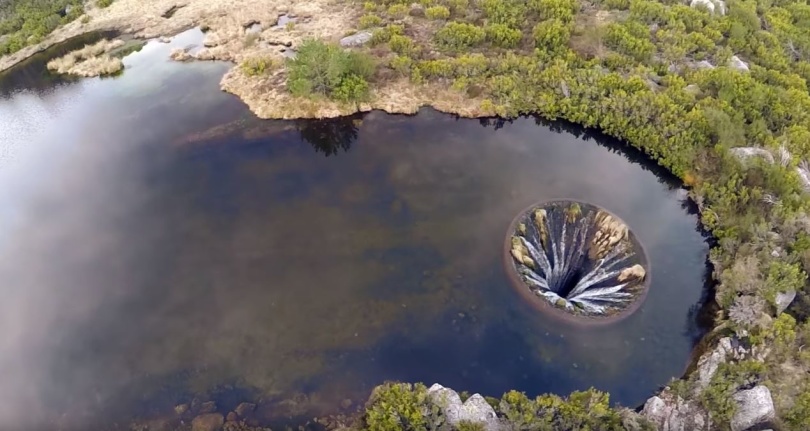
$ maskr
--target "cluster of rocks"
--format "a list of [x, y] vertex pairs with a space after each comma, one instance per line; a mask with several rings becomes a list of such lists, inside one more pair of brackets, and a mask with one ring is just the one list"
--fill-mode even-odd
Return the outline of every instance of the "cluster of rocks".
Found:
[[241, 429], [236, 425], [257, 425], [253, 419], [253, 414], [256, 409], [256, 404], [244, 402], [238, 405], [226, 415], [217, 411], [217, 404], [213, 401], [201, 402], [195, 399], [190, 403], [177, 405], [174, 409], [175, 416], [180, 419], [182, 424], [190, 419], [191, 431], [211, 431], [230, 430]]
[[451, 389], [436, 383], [431, 386], [428, 390], [428, 396], [431, 402], [440, 408], [447, 424], [455, 428], [462, 422], [481, 425], [485, 431], [505, 431], [511, 429], [508, 424], [497, 417], [497, 414], [493, 408], [481, 395], [476, 393], [463, 402], [457, 392]]
[[[658, 430], [667, 431], [710, 430], [715, 428], [710, 415], [694, 400], [706, 389], [721, 364], [730, 361], [747, 359], [762, 360], [764, 355], [747, 349], [736, 339], [726, 337], [720, 339], [716, 347], [700, 357], [697, 364], [695, 385], [689, 401], [674, 393], [667, 387], [662, 393], [647, 400], [640, 414], [653, 423]], [[740, 389], [731, 396], [737, 407], [731, 419], [731, 431], [744, 431], [754, 429], [763, 430], [775, 419], [775, 410], [770, 391], [765, 385], [756, 385], [751, 388]]]

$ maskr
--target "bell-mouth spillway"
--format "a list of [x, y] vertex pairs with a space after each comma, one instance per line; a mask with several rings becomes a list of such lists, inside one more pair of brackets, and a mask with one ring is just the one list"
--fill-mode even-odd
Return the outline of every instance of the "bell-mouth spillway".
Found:
[[503, 257], [506, 271], [514, 288], [535, 307], [553, 317], [577, 324], [608, 324], [626, 318], [639, 308], [645, 299], [650, 283], [650, 269], [644, 249], [633, 233], [619, 217], [593, 204], [566, 199], [537, 202], [521, 211], [509, 226], [504, 244]]

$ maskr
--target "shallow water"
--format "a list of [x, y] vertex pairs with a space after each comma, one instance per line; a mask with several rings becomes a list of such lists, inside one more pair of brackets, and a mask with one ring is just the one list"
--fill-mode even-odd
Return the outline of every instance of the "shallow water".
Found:
[[[169, 45], [152, 43], [125, 59], [126, 73], [115, 79], [61, 80], [58, 85], [41, 85], [41, 70], [6, 79], [0, 109], [0, 290], [4, 299], [0, 305], [0, 421], [30, 428], [56, 422], [68, 430], [164, 412], [194, 396], [217, 399], [224, 412], [248, 398], [268, 402], [294, 397], [300, 402], [288, 411], [268, 408], [267, 419], [334, 412], [346, 397], [361, 403], [372, 387], [389, 379], [434, 382], [495, 397], [512, 388], [534, 394], [594, 388], [610, 391], [614, 402], [634, 406], [683, 370], [700, 332], [695, 316], [705, 288], [707, 247], [681, 188], [643, 158], [614, 141], [573, 126], [524, 118], [511, 123], [458, 119], [426, 109], [413, 118], [375, 113], [327, 122], [257, 121], [237, 98], [218, 91], [218, 81], [229, 65], [214, 63], [179, 64], [165, 61], [171, 48], [199, 40], [193, 31]], [[536, 201], [562, 197], [583, 200], [604, 207], [627, 222], [647, 251], [653, 280], [646, 301], [633, 316], [604, 328], [575, 328], [546, 318], [524, 302], [508, 283], [500, 256], [508, 225], [519, 211]]]

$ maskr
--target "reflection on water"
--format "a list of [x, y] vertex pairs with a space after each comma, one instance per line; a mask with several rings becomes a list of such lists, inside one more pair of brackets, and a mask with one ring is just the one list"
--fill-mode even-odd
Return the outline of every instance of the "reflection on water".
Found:
[[[685, 194], [639, 156], [592, 132], [527, 118], [511, 121], [458, 119], [427, 110], [412, 118], [378, 113], [326, 122], [276, 122], [255, 120], [238, 100], [216, 89], [226, 65], [215, 63], [176, 64], [164, 61], [173, 46], [152, 43], [125, 60], [127, 72], [117, 79], [92, 79], [42, 92], [16, 92], [0, 101], [1, 145], [15, 155], [0, 167], [0, 274], [4, 299], [0, 304], [0, 375], [0, 420], [29, 428], [58, 421], [65, 429], [85, 429], [102, 421], [163, 412], [196, 396], [216, 399], [226, 411], [245, 399], [281, 400], [299, 394], [290, 409], [267, 409], [267, 418], [334, 411], [349, 397], [357, 405], [373, 386], [387, 379], [434, 382], [495, 396], [512, 387], [533, 394], [595, 387], [612, 392], [614, 401], [634, 406], [671, 377], [681, 374], [697, 335], [692, 310], [703, 292], [707, 247], [686, 207]], [[653, 284], [642, 308], [624, 321], [602, 328], [578, 329], [550, 321], [522, 301], [509, 285], [500, 259], [504, 235], [513, 215], [535, 201], [563, 197], [581, 199], [608, 209], [626, 221], [646, 248]]]

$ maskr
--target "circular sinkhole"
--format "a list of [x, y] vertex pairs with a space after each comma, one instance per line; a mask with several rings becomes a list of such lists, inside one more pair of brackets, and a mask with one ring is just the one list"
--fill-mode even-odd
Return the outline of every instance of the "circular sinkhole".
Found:
[[513, 286], [518, 292], [541, 310], [564, 320], [577, 323], [611, 323], [626, 317], [639, 308], [647, 293], [650, 279], [648, 261], [641, 245], [625, 223], [615, 215], [595, 205], [571, 200], [554, 200], [534, 204], [518, 214], [508, 229], [504, 247], [504, 262]]

